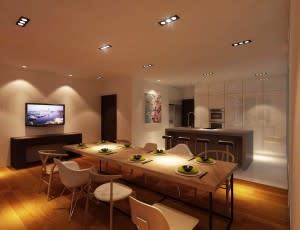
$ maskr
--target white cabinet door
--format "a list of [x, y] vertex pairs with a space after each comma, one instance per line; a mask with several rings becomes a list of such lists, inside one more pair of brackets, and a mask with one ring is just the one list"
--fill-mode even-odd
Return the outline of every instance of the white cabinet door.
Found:
[[222, 95], [209, 95], [209, 108], [224, 108], [225, 106], [225, 99], [224, 101], [225, 97], [224, 94]]
[[195, 127], [199, 127], [203, 128], [205, 127], [209, 127], [209, 121], [208, 123], [209, 118], [208, 105], [208, 95], [197, 95], [195, 98]]
[[225, 127], [228, 128], [242, 128], [243, 126], [243, 95], [241, 94], [228, 94], [230, 95], [226, 95], [225, 118]]
[[255, 131], [254, 132], [254, 151], [257, 152], [262, 153], [264, 150], [264, 145], [263, 136], [264, 126], [263, 128], [264, 122], [264, 111], [263, 98], [263, 94], [255, 93], [252, 94], [250, 93], [244, 95], [244, 108], [243, 125], [244, 129], [251, 130]]

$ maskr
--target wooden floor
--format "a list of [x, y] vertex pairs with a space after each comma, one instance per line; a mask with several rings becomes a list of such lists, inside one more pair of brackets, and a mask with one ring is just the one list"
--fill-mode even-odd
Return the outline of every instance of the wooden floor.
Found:
[[[95, 229], [100, 230], [108, 229], [108, 206], [103, 203], [90, 205], [88, 220], [85, 226], [83, 221], [84, 199], [80, 200], [71, 222], [67, 220], [67, 210], [70, 200], [70, 194], [63, 195], [48, 202], [45, 193], [39, 193], [39, 178], [40, 166], [19, 170], [5, 168], [0, 168], [0, 230], [28, 229], [33, 230], [50, 230], [85, 229]], [[233, 223], [231, 229], [280, 230], [289, 229], [288, 222], [287, 190], [279, 189], [235, 179], [235, 188], [234, 192], [235, 200], [235, 218]], [[186, 202], [202, 205], [206, 205], [207, 201], [206, 194], [200, 194], [196, 200], [193, 197], [194, 192], [188, 188], [182, 188], [183, 195], [185, 203], [177, 201], [171, 198], [164, 199], [163, 203], [188, 213], [196, 217], [200, 220], [196, 230], [204, 229], [208, 229], [208, 222], [207, 213], [201, 211], [197, 208], [186, 204]], [[136, 230], [129, 217], [115, 208], [114, 215], [114, 230]], [[163, 197], [162, 195], [144, 188], [138, 187], [130, 183], [129, 185], [137, 192], [137, 198], [149, 203], [155, 203]], [[224, 204], [224, 191], [220, 190], [215, 196], [214, 209], [221, 211]], [[152, 190], [154, 188], [160, 191], [164, 191], [176, 197], [176, 189], [167, 183], [169, 186], [151, 185]], [[225, 229], [226, 225], [226, 220], [214, 216], [214, 229]], [[97, 161], [85, 158], [76, 159], [84, 168], [89, 164], [97, 164]], [[119, 209], [129, 213], [127, 200], [117, 204]], [[55, 182], [54, 193], [59, 194], [63, 187], [57, 179]], [[151, 177], [148, 183], [151, 184]]]

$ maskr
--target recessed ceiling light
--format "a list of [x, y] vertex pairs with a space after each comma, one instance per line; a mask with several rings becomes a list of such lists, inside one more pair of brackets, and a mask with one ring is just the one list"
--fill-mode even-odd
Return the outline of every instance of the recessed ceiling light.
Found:
[[251, 40], [245, 40], [243, 41], [239, 41], [232, 44], [232, 46], [236, 47], [237, 46], [248, 44], [252, 42]]
[[102, 76], [99, 76], [96, 78], [97, 80], [102, 79]]
[[147, 64], [143, 65], [143, 68], [149, 68], [153, 67], [153, 64]]
[[256, 78], [257, 77], [261, 77], [266, 76], [269, 74], [266, 72], [263, 72], [259, 73], [255, 73]]
[[112, 45], [108, 44], [106, 44], [104, 45], [98, 49], [102, 50], [105, 50], [112, 47]]
[[24, 69], [28, 67], [25, 65], [20, 66]]
[[74, 76], [72, 74], [68, 74], [69, 78], [70, 77]]
[[31, 19], [22, 16], [17, 20], [16, 25], [17, 25], [21, 27], [25, 27], [28, 23], [30, 20]]
[[179, 19], [179, 16], [178, 15], [174, 15], [172, 16], [171, 16], [167, 18], [160, 21], [159, 20], [159, 25], [163, 26], [171, 23]]
[[158, 79], [157, 82], [160, 82], [162, 80]]

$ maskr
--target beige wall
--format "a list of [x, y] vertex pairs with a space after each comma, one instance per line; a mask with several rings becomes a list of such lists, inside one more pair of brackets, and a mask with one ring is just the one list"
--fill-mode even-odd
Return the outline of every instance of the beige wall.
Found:
[[116, 79], [104, 80], [106, 79], [98, 81], [101, 85], [101, 91], [99, 91], [99, 95], [106, 95], [117, 94], [117, 139], [124, 139], [131, 140], [131, 112], [132, 108], [131, 93], [131, 80], [127, 79]]
[[[95, 85], [95, 81], [77, 80], [73, 80], [68, 77], [65, 78], [57, 77], [53, 74], [37, 72], [31, 72], [28, 70], [21, 70], [17, 71], [0, 67], [0, 119], [1, 123], [0, 142], [1, 149], [0, 156], [0, 166], [10, 165], [10, 148], [9, 150], [10, 137], [30, 135], [35, 135], [53, 133], [82, 132], [84, 141], [95, 141], [99, 139], [100, 116], [99, 115], [99, 96], [100, 86]], [[42, 127], [25, 127], [25, 102], [54, 103], [61, 103], [65, 104], [66, 114], [65, 112], [66, 122], [64, 126]]]
[[300, 94], [300, 23], [299, 19], [300, 9], [300, 0], [291, 0], [290, 32], [290, 104], [291, 110], [290, 119], [291, 117], [290, 126], [291, 153], [290, 164], [290, 195], [291, 217], [291, 229], [296, 230], [300, 229], [300, 220], [299, 216], [300, 210], [300, 156], [299, 152], [300, 148]]

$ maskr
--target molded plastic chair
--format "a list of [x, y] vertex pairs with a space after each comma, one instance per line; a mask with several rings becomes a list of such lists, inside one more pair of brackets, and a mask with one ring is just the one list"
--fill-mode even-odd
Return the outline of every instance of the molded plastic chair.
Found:
[[149, 205], [138, 200], [130, 196], [129, 198], [131, 210], [131, 215], [133, 223], [137, 226], [139, 230], [191, 230], [197, 225], [199, 221], [198, 219], [186, 214], [179, 211], [166, 206], [159, 203], [153, 205]]
[[177, 144], [176, 146], [168, 150], [169, 153], [172, 153], [183, 156], [189, 155], [187, 156], [194, 156], [194, 154], [190, 151], [189, 147], [185, 144]]
[[39, 150], [38, 153], [42, 163], [40, 178], [40, 189], [39, 189], [41, 192], [41, 187], [42, 183], [45, 183], [47, 186], [47, 197], [48, 201], [50, 200], [51, 196], [51, 191], [53, 176], [53, 174], [58, 172], [58, 167], [57, 169], [56, 164], [47, 164], [49, 159], [52, 158], [56, 157], [60, 159], [63, 157], [68, 156], [68, 154], [65, 154], [57, 153], [56, 150]]
[[[121, 178], [123, 176], [121, 175], [108, 175], [98, 174], [96, 170], [93, 168], [89, 170], [89, 176], [88, 193], [86, 201], [85, 212], [85, 218], [86, 218], [88, 210], [89, 200], [91, 197], [96, 199], [100, 201], [109, 202], [110, 206], [110, 214], [109, 229], [112, 230], [113, 226], [113, 205], [115, 201], [118, 201], [129, 197], [133, 192], [133, 190], [127, 186], [119, 183], [115, 182], [114, 181]], [[92, 184], [94, 183], [103, 183], [103, 184], [99, 186], [92, 192]]]
[[[54, 159], [55, 164], [57, 164], [61, 181], [65, 187], [65, 188], [69, 189], [72, 193], [72, 197], [69, 212], [69, 222], [71, 219], [74, 211], [78, 200], [78, 197], [79, 196], [75, 197], [76, 192], [83, 192], [83, 187], [88, 184], [89, 180], [89, 168], [87, 169], [80, 169], [78, 163], [74, 161], [70, 161], [62, 162], [58, 159]], [[62, 195], [64, 191], [65, 190], [63, 190]]]
[[155, 143], [146, 143], [144, 147], [142, 148], [147, 152], [152, 152], [157, 150], [157, 144]]

